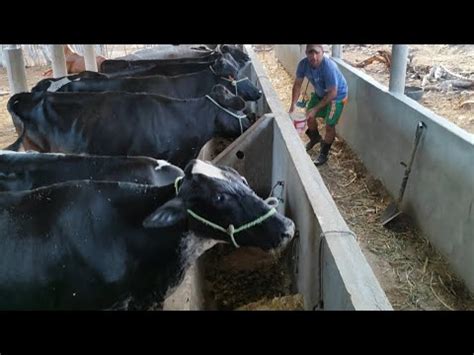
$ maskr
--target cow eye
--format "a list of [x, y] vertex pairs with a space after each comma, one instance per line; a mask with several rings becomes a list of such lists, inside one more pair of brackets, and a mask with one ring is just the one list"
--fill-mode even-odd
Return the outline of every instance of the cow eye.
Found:
[[215, 202], [217, 203], [221, 203], [225, 201], [225, 195], [223, 194], [216, 194], [214, 198]]

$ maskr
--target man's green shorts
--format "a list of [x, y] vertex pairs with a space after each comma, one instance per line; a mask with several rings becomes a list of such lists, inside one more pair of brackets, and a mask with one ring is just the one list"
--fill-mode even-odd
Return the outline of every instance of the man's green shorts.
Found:
[[[316, 113], [315, 117], [320, 117], [324, 118], [326, 124], [330, 126], [335, 126], [339, 120], [341, 116], [344, 107], [347, 102], [347, 97], [342, 100], [334, 100], [330, 103], [321, 109]], [[311, 93], [311, 97], [307, 105], [306, 111], [308, 111], [317, 105], [321, 100], [315, 93]]]

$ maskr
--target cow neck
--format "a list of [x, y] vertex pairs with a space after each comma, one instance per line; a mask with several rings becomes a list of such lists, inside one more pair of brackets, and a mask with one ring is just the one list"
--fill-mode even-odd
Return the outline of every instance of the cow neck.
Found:
[[[277, 212], [276, 208], [279, 203], [277, 199], [273, 197], [269, 197], [264, 201], [272, 207], [268, 212], [252, 221], [240, 226], [241, 227], [235, 228], [233, 224], [231, 224], [226, 228], [214, 223], [199, 215], [190, 209], [187, 209], [187, 213], [195, 219], [202, 223], [206, 225], [222, 232], [228, 235], [236, 248], [240, 248], [235, 239], [235, 234], [242, 232], [262, 223]], [[175, 185], [176, 196], [179, 192], [179, 182], [183, 179], [182, 175], [176, 178], [174, 185]]]
[[241, 131], [241, 134], [243, 134], [243, 132], [242, 119], [248, 117], [245, 115], [238, 115], [229, 110], [222, 106], [218, 103], [211, 97], [208, 95], [204, 96], [211, 101], [213, 103], [219, 108], [232, 116], [238, 119]]

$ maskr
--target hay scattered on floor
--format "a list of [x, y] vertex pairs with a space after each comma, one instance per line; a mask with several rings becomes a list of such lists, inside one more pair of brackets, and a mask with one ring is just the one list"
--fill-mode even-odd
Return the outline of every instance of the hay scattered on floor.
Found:
[[237, 249], [229, 245], [217, 245], [207, 252], [203, 261], [207, 293], [206, 298], [209, 302], [208, 309], [233, 310], [241, 308], [248, 309], [256, 309], [260, 307], [282, 307], [287, 306], [295, 307], [296, 301], [292, 303], [289, 298], [284, 298], [291, 295], [291, 279], [285, 258], [286, 254], [276, 257], [257, 248], [244, 247]]
[[[474, 298], [462, 283], [449, 269], [447, 262], [432, 246], [407, 216], [403, 215], [388, 229], [381, 226], [381, 215], [392, 200], [381, 183], [369, 174], [361, 161], [342, 140], [336, 138], [327, 164], [318, 169], [342, 215], [351, 229], [357, 234], [359, 244], [394, 309], [407, 310], [421, 309], [438, 310], [474, 310]], [[262, 63], [273, 86], [283, 104], [289, 107], [293, 80], [277, 60], [273, 51], [256, 53]], [[309, 152], [312, 158], [316, 158], [319, 152], [319, 145]], [[307, 141], [306, 137], [302, 135], [302, 140]]]
[[259, 310], [276, 310], [280, 311], [285, 310], [304, 310], [304, 302], [302, 294], [296, 294], [292, 295], [280, 297], [276, 297], [272, 299], [263, 299], [253, 303], [248, 304], [244, 306], [237, 308], [237, 310], [252, 310], [250, 311]]

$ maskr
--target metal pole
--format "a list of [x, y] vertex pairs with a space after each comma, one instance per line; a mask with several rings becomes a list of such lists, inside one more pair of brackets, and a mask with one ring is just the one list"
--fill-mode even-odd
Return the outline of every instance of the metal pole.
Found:
[[9, 84], [10, 90], [11, 95], [21, 92], [27, 92], [28, 90], [24, 60], [21, 47], [19, 48], [15, 45], [4, 49], [5, 60], [6, 64], [6, 68], [8, 75]]
[[389, 87], [389, 91], [395, 93], [399, 93], [403, 94], [404, 92], [406, 76], [408, 53], [408, 45], [392, 45], [392, 54], [391, 67]]
[[89, 71], [93, 71], [97, 72], [98, 71], [96, 57], [95, 52], [94, 45], [84, 45], [84, 51], [85, 69]]
[[53, 76], [55, 78], [62, 77], [67, 75], [67, 71], [65, 58], [64, 51], [64, 45], [51, 45], [52, 60]]
[[337, 58], [342, 58], [342, 45], [334, 45], [333, 43], [332, 48], [332, 57]]

